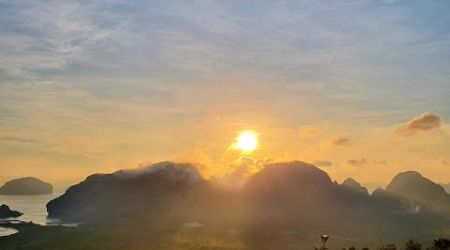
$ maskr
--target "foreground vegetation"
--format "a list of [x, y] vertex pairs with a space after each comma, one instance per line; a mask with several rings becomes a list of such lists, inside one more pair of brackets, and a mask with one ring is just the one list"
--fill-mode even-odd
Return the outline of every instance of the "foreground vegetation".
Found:
[[[450, 239], [440, 238], [435, 240], [430, 244], [432, 245], [427, 247], [422, 245], [423, 244], [418, 241], [413, 239], [408, 240], [403, 247], [399, 248], [397, 248], [395, 244], [390, 244], [382, 245], [377, 248], [377, 250], [398, 250], [402, 249], [407, 250], [450, 250]], [[351, 247], [347, 249], [350, 250], [356, 250], [356, 248], [355, 247]], [[369, 248], [363, 248], [360, 250], [369, 250]], [[345, 248], [341, 250], [347, 250]]]
[[[194, 224], [190, 225], [164, 225], [136, 224], [109, 226], [101, 226], [83, 225], [77, 228], [71, 228], [58, 226], [46, 227], [32, 224], [4, 225], [20, 230], [18, 234], [0, 238], [0, 249], [40, 249], [44, 250], [85, 249], [106, 249], [110, 250], [129, 249], [188, 250], [256, 250], [313, 249], [321, 244], [319, 237], [302, 232], [286, 231], [280, 230], [275, 227], [263, 227], [242, 229], [206, 227]], [[358, 241], [355, 246], [348, 247], [349, 242], [341, 240], [332, 236], [327, 244], [328, 249], [359, 250], [366, 250], [370, 249], [383, 250], [450, 250], [450, 241], [446, 239], [437, 239], [423, 244], [416, 240], [409, 240], [405, 244], [397, 243], [398, 248], [393, 244], [368, 243], [368, 241]]]

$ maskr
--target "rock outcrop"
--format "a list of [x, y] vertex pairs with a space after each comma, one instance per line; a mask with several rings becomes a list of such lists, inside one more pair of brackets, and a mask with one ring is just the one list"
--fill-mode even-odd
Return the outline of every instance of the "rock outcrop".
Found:
[[8, 218], [13, 218], [21, 216], [24, 213], [22, 213], [18, 211], [12, 210], [6, 205], [4, 204], [0, 206], [0, 217], [1, 219]]

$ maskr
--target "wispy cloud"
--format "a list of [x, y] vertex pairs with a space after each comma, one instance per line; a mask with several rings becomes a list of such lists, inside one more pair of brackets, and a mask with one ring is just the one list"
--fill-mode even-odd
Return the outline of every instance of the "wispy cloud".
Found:
[[329, 142], [331, 145], [337, 146], [341, 146], [346, 145], [350, 143], [350, 137], [346, 136], [336, 136], [332, 138], [331, 139]]
[[5, 137], [0, 137], [0, 142], [15, 143], [36, 143], [37, 141], [33, 139], [25, 138], [21, 137], [7, 136], [3, 136]]

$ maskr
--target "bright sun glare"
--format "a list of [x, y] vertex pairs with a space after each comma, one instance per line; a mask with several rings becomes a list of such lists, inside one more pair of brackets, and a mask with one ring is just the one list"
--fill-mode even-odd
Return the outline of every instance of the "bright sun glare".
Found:
[[258, 141], [258, 135], [255, 131], [249, 130], [245, 131], [242, 131], [238, 136], [234, 145], [236, 149], [238, 149], [244, 152], [251, 152], [257, 149], [259, 144]]

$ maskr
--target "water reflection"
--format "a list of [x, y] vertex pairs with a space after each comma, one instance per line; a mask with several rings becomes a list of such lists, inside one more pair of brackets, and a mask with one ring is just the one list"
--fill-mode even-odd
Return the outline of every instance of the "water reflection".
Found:
[[18, 230], [11, 228], [0, 227], [0, 237], [6, 236], [14, 234], [18, 232]]

